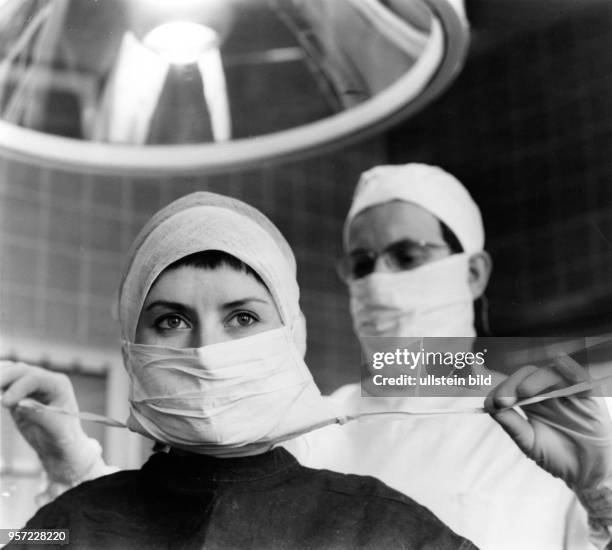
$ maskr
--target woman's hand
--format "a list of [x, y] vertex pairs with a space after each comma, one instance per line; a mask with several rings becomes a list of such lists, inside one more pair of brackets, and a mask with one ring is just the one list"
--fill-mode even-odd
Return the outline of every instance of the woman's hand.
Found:
[[18, 402], [23, 399], [30, 398], [46, 405], [50, 405], [77, 412], [78, 406], [71, 382], [66, 375], [23, 363], [8, 361], [0, 361], [0, 386], [2, 390], [1, 404], [9, 409], [19, 430], [29, 444], [34, 448], [51, 479], [63, 481], [69, 471], [71, 475], [90, 466], [91, 458], [82, 452], [87, 447], [88, 437], [84, 432], [78, 419], [58, 414], [47, 414], [28, 408], [19, 406]]
[[511, 437], [526, 455], [551, 474], [564, 480], [568, 486], [577, 491], [596, 489], [606, 480], [612, 481], [612, 425], [608, 411], [602, 398], [596, 398], [590, 390], [566, 397], [559, 397], [520, 407], [525, 416], [513, 409], [507, 409], [519, 401], [552, 390], [570, 386], [588, 380], [586, 371], [570, 358], [560, 356], [552, 367], [525, 366], [517, 371], [491, 391], [485, 402], [485, 408]]

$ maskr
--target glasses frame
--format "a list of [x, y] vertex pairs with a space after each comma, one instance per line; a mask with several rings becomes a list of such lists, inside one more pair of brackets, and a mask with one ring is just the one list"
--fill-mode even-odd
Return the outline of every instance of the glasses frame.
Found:
[[[399, 246], [405, 243], [429, 250], [451, 249], [448, 243], [441, 243], [424, 240], [400, 239], [386, 246], [383, 250], [377, 251], [363, 249], [365, 254], [370, 255], [372, 260], [372, 269], [368, 272], [361, 276], [355, 278], [354, 269], [351, 264], [353, 257], [349, 254], [344, 254], [336, 259], [335, 265], [338, 276], [345, 283], [365, 278], [373, 273], [378, 259], [382, 257], [386, 262], [388, 266], [398, 268], [397, 263], [390, 263], [390, 253]], [[408, 271], [411, 269], [401, 269], [400, 267], [399, 271]], [[425, 262], [423, 265], [430, 262]]]

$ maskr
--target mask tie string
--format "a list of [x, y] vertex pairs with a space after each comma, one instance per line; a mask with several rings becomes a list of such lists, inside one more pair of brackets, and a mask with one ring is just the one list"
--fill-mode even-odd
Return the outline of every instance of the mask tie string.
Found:
[[[294, 433], [282, 440], [290, 439], [335, 423], [342, 425], [352, 421], [380, 417], [432, 416], [452, 414], [486, 414], [484, 407], [471, 407], [469, 408], [451, 408], [420, 410], [411, 410], [407, 409], [394, 411], [371, 412], [343, 415], [341, 414]], [[49, 405], [43, 404], [29, 398], [19, 400], [17, 406], [41, 413], [61, 414], [107, 426], [127, 429], [126, 424], [106, 416], [88, 412], [76, 412]], [[552, 399], [570, 396], [596, 388], [604, 382], [612, 379], [612, 374], [599, 379], [581, 382], [565, 388], [550, 391], [519, 401], [511, 406], [500, 409], [498, 412], [533, 404]]]

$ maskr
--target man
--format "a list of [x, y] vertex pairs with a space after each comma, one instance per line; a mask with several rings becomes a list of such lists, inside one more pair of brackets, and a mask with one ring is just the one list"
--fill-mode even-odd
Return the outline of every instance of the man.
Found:
[[[498, 410], [555, 385], [572, 385], [579, 375], [563, 364], [549, 370], [521, 369], [499, 385], [487, 400], [487, 408], [517, 444], [488, 415], [415, 416], [397, 423], [387, 419], [316, 430], [285, 445], [306, 466], [374, 476], [423, 503], [454, 530], [483, 548], [536, 549], [587, 548], [585, 512], [568, 485], [539, 468], [527, 455], [570, 485], [590, 512], [592, 540], [602, 547], [609, 539], [608, 528], [612, 514], [608, 500], [612, 478], [612, 438], [592, 399], [585, 395], [525, 407], [529, 422], [513, 410]], [[438, 168], [415, 164], [398, 167], [378, 167], [362, 175], [345, 226], [344, 243], [347, 255], [343, 271], [350, 285], [352, 321], [366, 353], [371, 337], [453, 336], [469, 338], [475, 336], [473, 301], [484, 293], [492, 264], [484, 249], [484, 232], [479, 210], [465, 189], [455, 178]], [[64, 419], [47, 419], [55, 425], [44, 427], [30, 416], [18, 416], [19, 427], [41, 456], [55, 488], [59, 489], [106, 472], [95, 445], [86, 442], [77, 424], [71, 423], [68, 432], [60, 424]], [[458, 407], [473, 403], [468, 398], [455, 396], [423, 398], [381, 396], [363, 397], [360, 385], [341, 387], [334, 395], [341, 410], [359, 412]], [[10, 407], [35, 390], [45, 388], [44, 402], [54, 403], [72, 393], [64, 380], [52, 390], [49, 373], [13, 366], [3, 404]], [[568, 433], [568, 408], [580, 412], [581, 428]], [[367, 393], [376, 395], [376, 387], [366, 384]], [[27, 411], [16, 409], [15, 415], [27, 415]], [[63, 444], [56, 443], [69, 432]]]
[[[366, 356], [378, 337], [462, 337], [445, 344], [468, 346], [475, 334], [473, 302], [483, 295], [491, 270], [491, 261], [484, 249], [484, 230], [479, 209], [461, 183], [440, 168], [418, 164], [400, 166], [381, 166], [364, 173], [358, 185], [344, 228], [345, 259], [341, 270], [348, 283], [353, 324]], [[297, 455], [316, 466], [373, 475], [431, 508], [442, 520], [483, 548], [585, 548], [587, 536], [579, 528], [586, 523], [573, 493], [561, 480], [547, 474], [525, 458], [490, 417], [474, 415], [450, 415], [446, 416], [418, 416], [399, 422], [377, 422], [344, 426], [334, 437], [320, 437]], [[480, 405], [483, 400], [453, 394], [442, 397], [396, 397], [367, 380], [361, 385], [345, 386], [334, 393], [340, 409], [364, 411], [465, 408]], [[496, 389], [488, 401], [490, 409], [503, 394], [528, 396], [546, 388], [546, 382], [533, 377], [529, 368], [518, 372]], [[530, 425], [517, 423], [514, 410], [497, 414], [495, 419], [519, 441], [533, 435]], [[533, 446], [523, 445], [523, 450], [534, 458]], [[362, 386], [366, 393], [376, 397], [362, 397]], [[560, 432], [565, 428], [560, 414]], [[544, 411], [533, 410], [534, 416]]]

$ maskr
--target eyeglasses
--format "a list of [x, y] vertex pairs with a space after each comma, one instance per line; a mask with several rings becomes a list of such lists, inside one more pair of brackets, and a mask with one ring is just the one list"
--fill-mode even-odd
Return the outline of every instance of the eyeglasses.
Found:
[[392, 243], [380, 252], [364, 249], [358, 249], [339, 259], [336, 265], [340, 277], [344, 282], [362, 278], [370, 274], [375, 270], [376, 262], [379, 257], [383, 258], [388, 267], [396, 271], [404, 271], [414, 269], [429, 262], [433, 257], [435, 250], [449, 249], [449, 245], [445, 243], [435, 243], [422, 240], [418, 241], [405, 239]]

